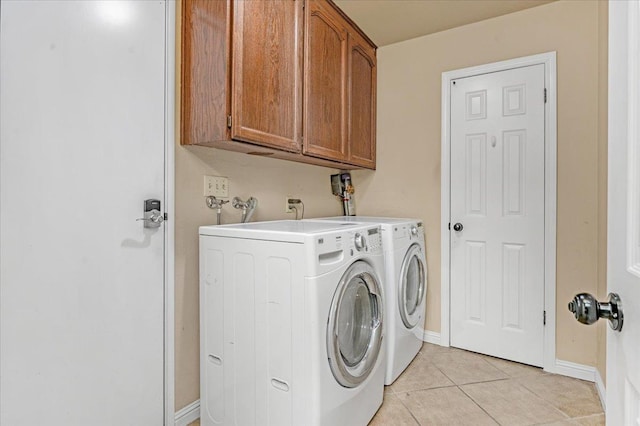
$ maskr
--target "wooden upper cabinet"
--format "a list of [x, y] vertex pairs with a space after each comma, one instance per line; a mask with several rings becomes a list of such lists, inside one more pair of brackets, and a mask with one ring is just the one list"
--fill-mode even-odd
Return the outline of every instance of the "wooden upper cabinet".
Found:
[[302, 91], [303, 1], [268, 1], [182, 0], [181, 143], [226, 147], [221, 141], [237, 140], [293, 152], [301, 152], [302, 126]]
[[291, 0], [281, 1], [249, 1], [237, 0], [234, 4], [233, 43], [232, 58], [233, 63], [232, 86], [232, 137], [231, 138], [300, 153], [302, 133], [302, 84], [303, 2]]
[[348, 163], [368, 168], [375, 168], [376, 157], [376, 55], [375, 49], [357, 33], [349, 33], [349, 68], [348, 77], [349, 91], [348, 140], [349, 154]]
[[183, 0], [181, 4], [181, 101], [180, 140], [182, 145], [201, 144], [206, 145], [218, 141], [230, 139], [230, 133], [226, 123], [230, 108], [229, 34], [226, 30], [229, 26], [230, 2], [226, 1], [192, 0]]
[[375, 169], [376, 59], [375, 46], [331, 0], [180, 0], [181, 36], [180, 132], [182, 145], [202, 145], [340, 168], [362, 167]]
[[344, 21], [338, 11], [325, 1], [312, 0], [307, 3], [305, 25], [305, 99], [304, 103], [305, 117], [303, 153], [344, 162], [348, 155], [346, 143], [347, 133], [346, 123], [347, 115], [347, 96], [346, 92], [347, 70], [347, 33]]
[[346, 164], [375, 169], [376, 89], [376, 58], [375, 45], [363, 36], [351, 21], [331, 2], [324, 0], [309, 0], [307, 4], [305, 30], [305, 119], [303, 151], [305, 154], [338, 161]]

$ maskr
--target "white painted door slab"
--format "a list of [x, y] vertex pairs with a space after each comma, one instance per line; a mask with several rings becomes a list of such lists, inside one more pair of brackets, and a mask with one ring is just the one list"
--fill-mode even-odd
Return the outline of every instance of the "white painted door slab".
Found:
[[450, 276], [451, 306], [451, 345], [456, 347], [542, 367], [543, 358], [544, 256], [544, 65], [541, 64], [453, 80], [451, 84], [451, 263]]
[[609, 67], [608, 206], [608, 291], [619, 294], [622, 302], [624, 321], [622, 330], [618, 332], [608, 329], [607, 352], [606, 416], [608, 425], [640, 426], [640, 174], [640, 5], [637, 0], [609, 2]]
[[0, 425], [159, 425], [164, 423], [164, 227], [144, 230], [141, 218], [144, 198], [157, 198], [164, 203], [165, 1], [133, 1], [44, 1], [1, 1], [0, 52], [0, 205], [0, 344]]

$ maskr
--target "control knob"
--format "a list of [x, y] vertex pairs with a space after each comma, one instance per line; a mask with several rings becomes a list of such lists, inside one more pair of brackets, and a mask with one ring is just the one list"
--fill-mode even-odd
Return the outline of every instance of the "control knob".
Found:
[[359, 233], [356, 233], [354, 239], [355, 248], [359, 251], [363, 250], [364, 249], [366, 245], [366, 241], [364, 236]]

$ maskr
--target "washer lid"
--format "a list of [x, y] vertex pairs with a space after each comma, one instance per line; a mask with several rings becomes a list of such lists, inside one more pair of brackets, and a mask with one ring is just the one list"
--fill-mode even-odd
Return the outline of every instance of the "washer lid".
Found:
[[391, 224], [412, 223], [421, 222], [421, 220], [408, 218], [399, 218], [381, 217], [359, 216], [340, 216], [336, 217], [328, 217], [324, 218], [306, 219], [312, 221], [336, 221], [356, 223], [366, 223], [387, 224]]
[[199, 230], [200, 235], [233, 237], [237, 238], [258, 239], [295, 242], [304, 242], [304, 237], [327, 232], [344, 230], [357, 227], [358, 223], [319, 222], [292, 220], [283, 220], [279, 221], [252, 222], [248, 223], [211, 226], [202, 226]]
[[327, 348], [330, 367], [335, 378], [342, 386], [350, 388], [356, 387], [369, 376], [377, 361], [381, 349], [383, 316], [381, 287], [374, 270], [369, 264], [363, 261], [355, 261], [343, 275], [338, 285], [332, 301], [327, 329]]

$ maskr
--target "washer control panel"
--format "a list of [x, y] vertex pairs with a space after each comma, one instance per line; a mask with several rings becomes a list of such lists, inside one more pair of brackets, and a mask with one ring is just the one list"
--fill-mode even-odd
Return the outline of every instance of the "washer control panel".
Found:
[[368, 228], [367, 233], [368, 251], [378, 253], [382, 251], [382, 244], [381, 227], [375, 227], [373, 228]]

